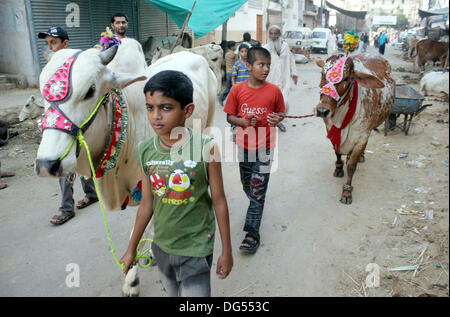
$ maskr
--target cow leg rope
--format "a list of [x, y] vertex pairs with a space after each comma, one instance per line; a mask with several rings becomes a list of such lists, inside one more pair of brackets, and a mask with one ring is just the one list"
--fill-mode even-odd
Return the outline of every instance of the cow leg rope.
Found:
[[[89, 148], [80, 129], [78, 132], [77, 138], [81, 146], [84, 146], [86, 150], [94, 183], [99, 202], [103, 217], [110, 246], [112, 254], [116, 264], [124, 271], [124, 264], [119, 261], [116, 255], [115, 248], [112, 240], [108, 223], [106, 218], [106, 214], [104, 210], [103, 204], [97, 182], [96, 174], [94, 168]], [[141, 239], [137, 247], [137, 253], [136, 258], [134, 258], [138, 260], [138, 265], [142, 268], [146, 268], [150, 266], [152, 261], [150, 257], [146, 255], [151, 249], [151, 247], [147, 249], [140, 253], [139, 254], [139, 250], [142, 244], [148, 241], [152, 243], [152, 239]], [[149, 262], [146, 265], [140, 264], [139, 259], [145, 259]]]

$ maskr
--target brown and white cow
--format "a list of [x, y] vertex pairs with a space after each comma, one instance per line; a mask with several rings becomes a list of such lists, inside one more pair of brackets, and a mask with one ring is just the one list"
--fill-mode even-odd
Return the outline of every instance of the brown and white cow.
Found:
[[449, 42], [441, 42], [429, 39], [425, 39], [420, 41], [416, 45], [416, 53], [417, 51], [416, 59], [416, 63], [420, 70], [423, 71], [425, 70], [425, 63], [428, 61], [432, 61], [434, 66], [435, 61], [440, 61], [441, 67], [445, 64], [445, 61], [448, 55], [449, 49]]
[[390, 74], [391, 68], [387, 60], [378, 55], [376, 56], [366, 54], [354, 55], [348, 58], [341, 54], [330, 56], [325, 62], [319, 58], [315, 63], [322, 68], [320, 103], [315, 108], [316, 115], [323, 118], [326, 128], [328, 137], [332, 142], [337, 158], [334, 174], [335, 178], [344, 176], [342, 155], [347, 155], [347, 181], [344, 185], [340, 201], [345, 204], [352, 204], [352, 179], [358, 163], [363, 156], [371, 131], [384, 122], [391, 112], [395, 98], [395, 84]]

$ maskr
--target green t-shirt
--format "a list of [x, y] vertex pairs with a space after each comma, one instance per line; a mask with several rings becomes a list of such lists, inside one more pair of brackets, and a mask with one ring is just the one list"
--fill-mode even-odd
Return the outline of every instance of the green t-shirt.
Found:
[[154, 235], [153, 240], [162, 250], [168, 253], [182, 256], [203, 257], [213, 254], [215, 226], [215, 218], [210, 195], [208, 189], [209, 184], [207, 170], [210, 153], [210, 144], [211, 138], [188, 128], [189, 137], [179, 146], [166, 149], [161, 146], [157, 135], [142, 141], [136, 146], [136, 154], [145, 174], [149, 177], [153, 198]]

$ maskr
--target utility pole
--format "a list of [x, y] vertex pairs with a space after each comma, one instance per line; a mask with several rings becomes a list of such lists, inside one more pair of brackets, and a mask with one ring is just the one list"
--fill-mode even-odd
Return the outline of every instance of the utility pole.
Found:
[[225, 41], [227, 41], [227, 26], [228, 18], [222, 25], [222, 42]]
[[321, 0], [321, 4], [319, 12], [319, 15], [320, 27], [324, 28], [325, 26], [325, 19], [323, 17], [324, 12], [325, 0]]

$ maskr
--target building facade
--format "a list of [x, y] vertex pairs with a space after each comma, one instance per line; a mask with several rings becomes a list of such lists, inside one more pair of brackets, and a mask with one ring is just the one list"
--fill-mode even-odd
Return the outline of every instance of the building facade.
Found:
[[66, 29], [70, 38], [69, 48], [85, 49], [93, 47], [97, 43], [101, 33], [110, 25], [110, 17], [118, 11], [128, 16], [129, 28], [126, 35], [138, 40], [143, 44], [150, 36], [159, 37], [164, 37], [176, 34], [179, 30], [178, 26], [163, 12], [145, 0], [118, 0], [112, 1], [102, 0], [3, 0], [0, 4], [0, 42], [9, 44], [0, 46], [0, 73], [25, 75], [30, 87], [37, 87], [40, 72], [46, 63], [42, 53], [46, 45], [44, 40], [36, 38], [38, 33], [46, 30], [51, 26], [60, 26]]
[[[100, 35], [110, 23], [110, 19], [113, 14], [119, 12], [126, 14], [129, 21], [127, 36], [132, 37], [143, 43], [151, 36], [156, 37], [165, 37], [175, 35], [179, 32], [179, 28], [166, 14], [145, 0], [0, 0], [0, 42], [9, 44], [0, 46], [0, 73], [19, 75], [25, 76], [30, 87], [37, 87], [40, 72], [46, 63], [43, 56], [46, 45], [44, 39], [37, 39], [37, 34], [46, 30], [51, 26], [60, 26], [66, 29], [70, 39], [68, 48], [86, 49], [95, 45], [98, 41]], [[187, 28], [193, 39], [193, 47], [213, 42], [222, 43], [224, 33], [227, 40], [241, 41], [244, 32], [249, 32], [253, 38], [264, 44], [268, 37], [268, 27], [274, 24], [279, 25], [283, 31], [289, 29], [305, 26], [312, 29], [321, 25], [322, 20], [319, 16], [321, 0], [249, 0], [229, 18], [226, 24], [226, 32], [220, 27], [199, 39]], [[328, 14], [324, 22], [328, 27]], [[325, 13], [329, 12], [323, 7]]]

